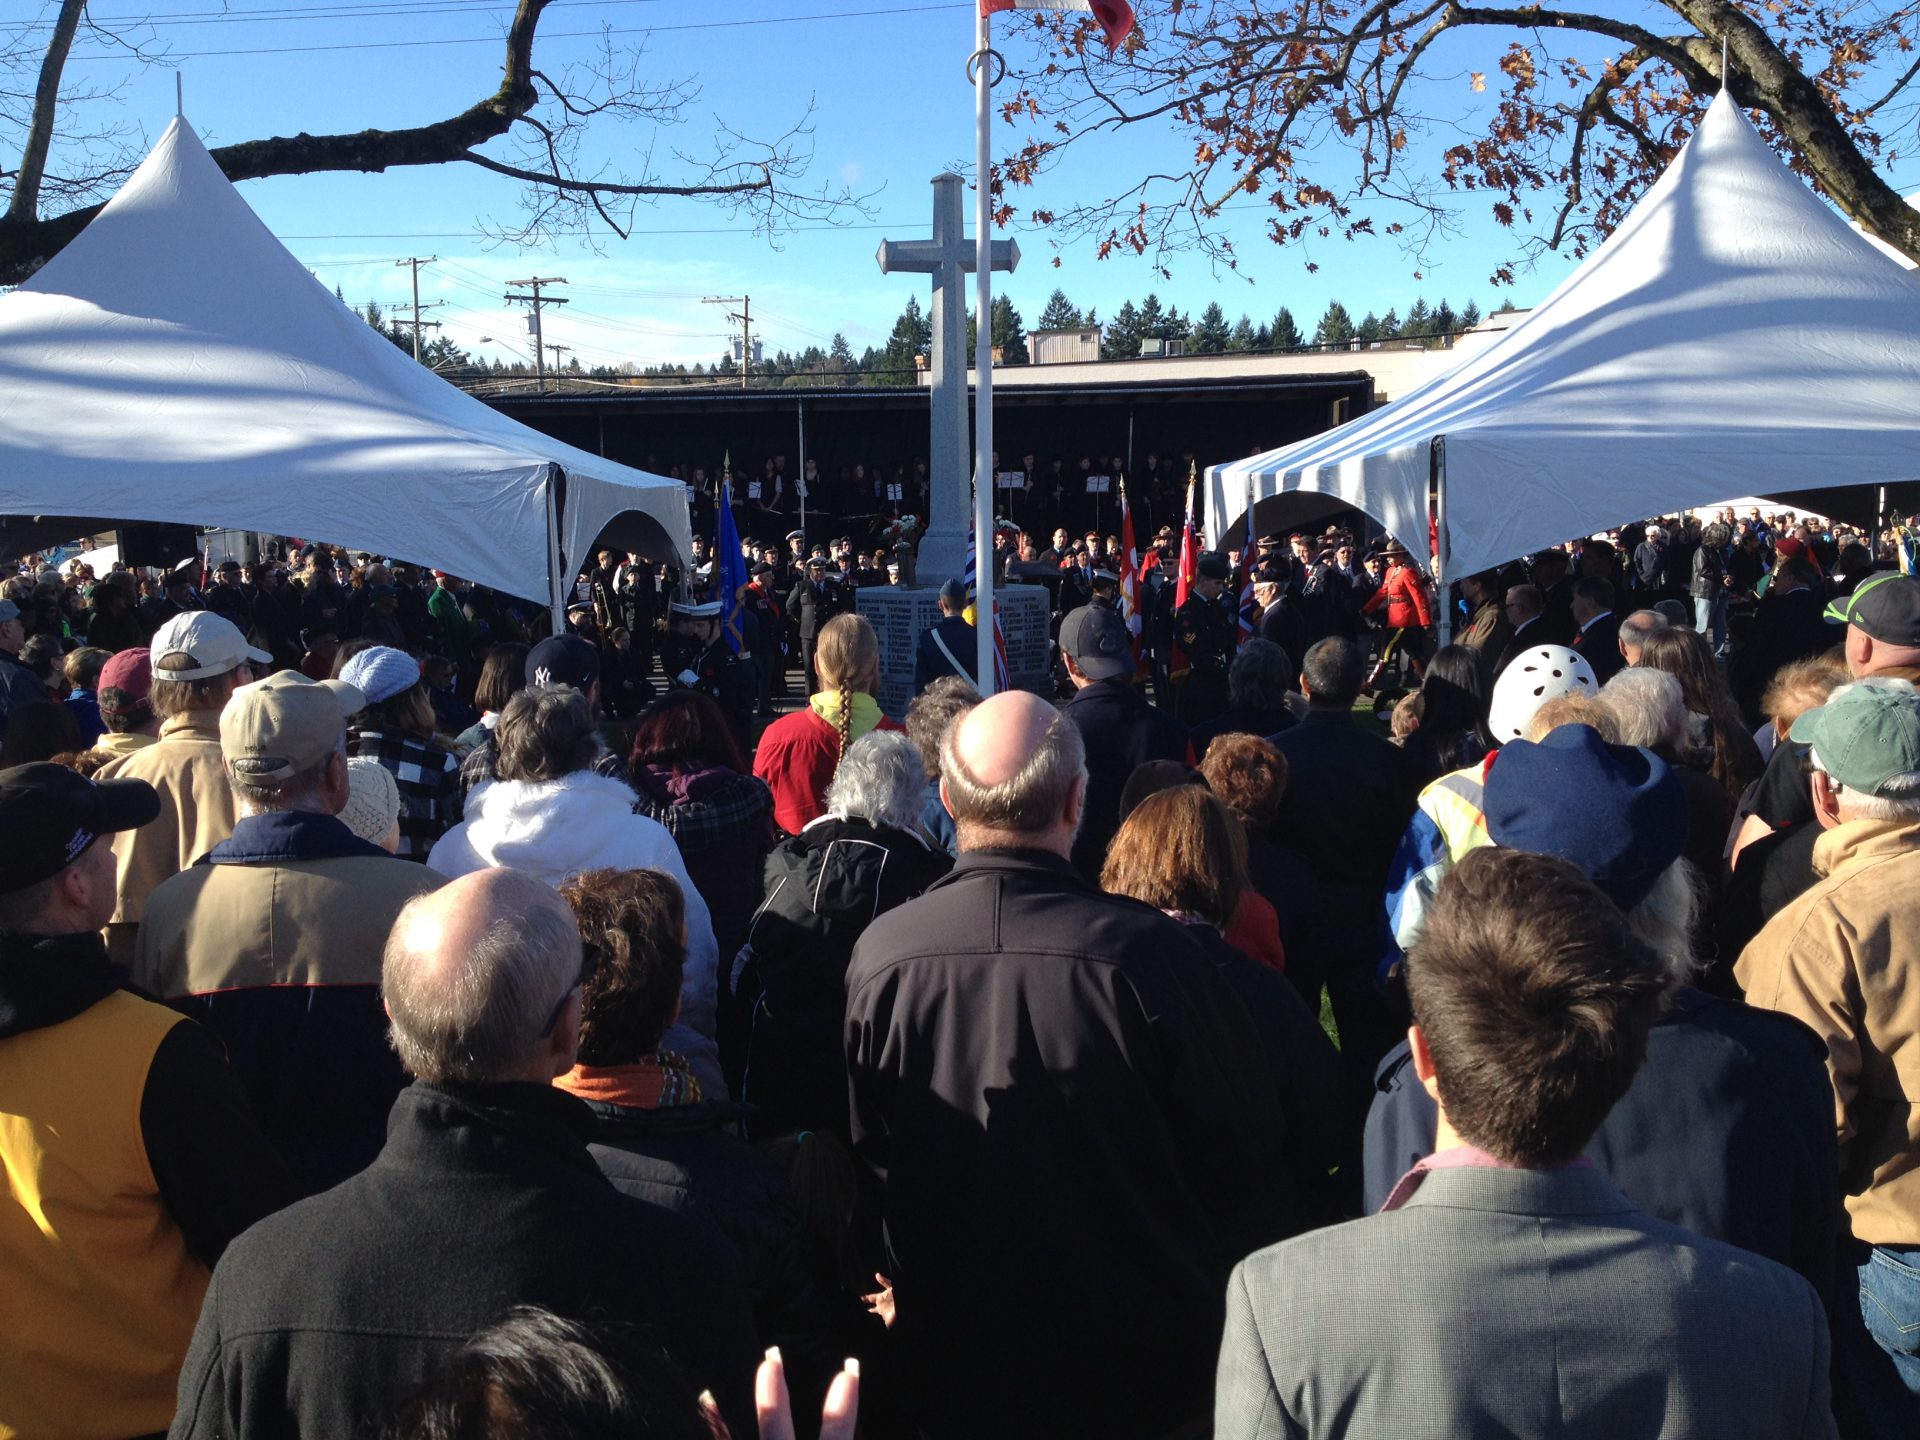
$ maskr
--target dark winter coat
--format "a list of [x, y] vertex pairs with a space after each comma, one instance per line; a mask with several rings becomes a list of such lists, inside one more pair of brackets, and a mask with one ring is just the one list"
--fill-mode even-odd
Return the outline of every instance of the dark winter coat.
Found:
[[1054, 854], [1021, 849], [964, 852], [950, 875], [869, 927], [848, 970], [848, 1050], [857, 1156], [876, 1188], [899, 1317], [892, 1331], [918, 1422], [930, 1436], [1126, 1440], [1161, 1436], [1208, 1412], [1224, 1314], [1225, 1276], [1239, 1257], [1303, 1226], [1302, 1206], [1284, 1180], [1283, 1122], [1258, 1031], [1229, 984], [1178, 924], [1140, 903], [1095, 892]]
[[722, 1099], [650, 1109], [595, 1100], [588, 1102], [595, 1118], [590, 1152], [611, 1183], [622, 1193], [675, 1214], [731, 1247], [740, 1262], [763, 1345], [780, 1345], [790, 1367], [816, 1372], [818, 1380], [828, 1379], [839, 1357], [830, 1353], [826, 1313], [804, 1258], [800, 1218], [784, 1170], [735, 1132], [748, 1108]]
[[583, 1103], [547, 1085], [521, 1083], [446, 1089], [415, 1082], [395, 1103], [386, 1148], [366, 1171], [253, 1227], [230, 1246], [216, 1271], [184, 1366], [171, 1436], [326, 1439], [372, 1434], [458, 1344], [517, 1305], [538, 1305], [564, 1317], [633, 1325], [657, 1339], [697, 1386], [713, 1388], [731, 1425], [752, 1434], [751, 1382], [758, 1354], [746, 1293], [734, 1257], [692, 1225], [616, 1192], [587, 1151], [593, 1118]]
[[1174, 715], [1153, 707], [1126, 677], [1087, 684], [1062, 706], [1062, 713], [1079, 728], [1085, 745], [1088, 777], [1082, 825], [1073, 850], [1073, 861], [1084, 879], [1096, 884], [1109, 844], [1119, 828], [1119, 803], [1127, 780], [1138, 765], [1150, 760], [1173, 760], [1192, 763], [1193, 755], [1187, 728]]
[[741, 1098], [759, 1108], [750, 1125], [755, 1135], [774, 1135], [816, 1128], [850, 1141], [844, 1047], [845, 973], [856, 943], [876, 918], [918, 895], [952, 868], [951, 858], [912, 835], [862, 820], [822, 817], [774, 849], [764, 862], [764, 902], [754, 915], [734, 982], [733, 996], [748, 1015], [746, 1057], [737, 1088]]

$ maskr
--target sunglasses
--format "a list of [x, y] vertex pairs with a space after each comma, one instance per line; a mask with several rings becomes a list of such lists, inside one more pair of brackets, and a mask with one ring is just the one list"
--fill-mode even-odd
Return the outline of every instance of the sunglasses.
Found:
[[556, 1003], [540, 1033], [542, 1039], [550, 1038], [569, 1000], [588, 983], [596, 972], [602, 959], [602, 952], [598, 946], [583, 939], [581, 967], [578, 978], [562, 995]]

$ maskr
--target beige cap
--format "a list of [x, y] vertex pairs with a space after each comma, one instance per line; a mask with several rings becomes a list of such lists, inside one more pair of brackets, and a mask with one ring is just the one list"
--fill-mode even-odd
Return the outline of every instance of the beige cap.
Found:
[[246, 780], [280, 781], [313, 768], [342, 745], [346, 717], [364, 708], [365, 700], [357, 688], [337, 680], [315, 682], [290, 669], [238, 688], [222, 712], [220, 726], [222, 754], [228, 765]]
[[339, 817], [358, 837], [376, 845], [383, 844], [399, 819], [402, 801], [393, 774], [376, 760], [369, 758], [352, 758], [348, 762], [349, 798]]

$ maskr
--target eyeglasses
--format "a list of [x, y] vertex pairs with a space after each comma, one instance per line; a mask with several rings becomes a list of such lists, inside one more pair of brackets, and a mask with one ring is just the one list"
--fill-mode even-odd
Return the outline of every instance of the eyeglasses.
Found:
[[551, 1037], [567, 1004], [592, 978], [601, 963], [602, 952], [596, 944], [582, 940], [582, 960], [578, 979], [559, 998], [540, 1033], [540, 1038], [545, 1039]]

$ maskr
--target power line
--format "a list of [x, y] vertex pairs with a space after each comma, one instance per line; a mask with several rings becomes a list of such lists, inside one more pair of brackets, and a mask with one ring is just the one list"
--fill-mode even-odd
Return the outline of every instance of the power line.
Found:
[[[95, 27], [155, 28], [171, 26], [243, 23], [273, 23], [344, 19], [369, 19], [423, 16], [497, 15], [511, 13], [513, 6], [440, 0], [369, 0], [365, 4], [342, 3], [305, 7], [266, 7], [240, 11], [190, 11], [141, 15], [107, 16], [89, 15]], [[552, 0], [548, 8], [579, 8], [663, 2], [659, 0]], [[23, 35], [51, 28], [52, 21], [0, 22], [0, 29]]]
[[[538, 37], [543, 40], [656, 34], [885, 17], [971, 9], [967, 3], [940, 3], [866, 10], [830, 12], [812, 15], [763, 17], [739, 20], [690, 22], [661, 26], [609, 28], [587, 32], [553, 32]], [[441, 47], [456, 45], [500, 45], [503, 36], [459, 37], [414, 41], [358, 42], [323, 45], [237, 48], [199, 51], [169, 51], [162, 59], [173, 60], [261, 55], [361, 51], [379, 49]], [[75, 52], [70, 58], [77, 60], [124, 59], [123, 51]]]

